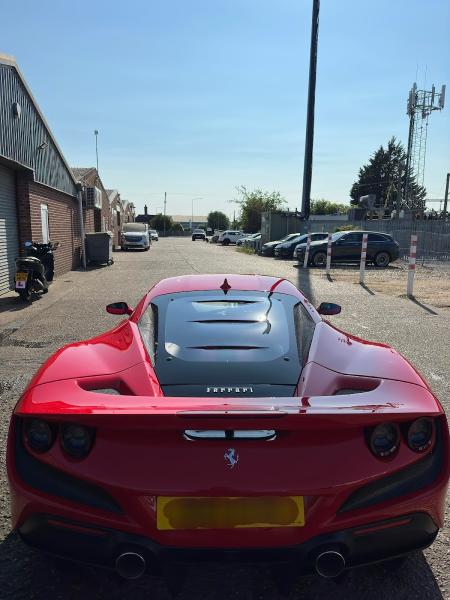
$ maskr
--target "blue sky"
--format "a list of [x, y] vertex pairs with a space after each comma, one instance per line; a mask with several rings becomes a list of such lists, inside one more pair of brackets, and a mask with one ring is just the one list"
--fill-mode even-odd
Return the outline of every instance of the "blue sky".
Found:
[[[162, 206], [164, 190], [168, 193], [167, 214], [190, 214], [192, 197], [196, 215], [216, 208], [232, 215], [236, 185], [281, 191], [290, 208], [300, 207], [302, 179], [311, 14], [311, 0], [153, 0], [101, 1], [23, 0], [3, 8], [0, 26], [0, 52], [14, 55], [70, 165], [86, 167], [95, 164], [94, 128], [99, 130], [99, 170], [106, 187], [117, 188], [125, 198], [134, 201], [140, 211], [146, 202], [151, 213]], [[417, 73], [418, 85], [450, 83], [450, 3], [446, 0], [322, 0], [320, 18], [314, 159], [312, 196], [345, 202], [357, 172], [371, 153], [393, 135], [407, 143], [406, 97]], [[430, 198], [443, 198], [446, 172], [450, 171], [450, 89], [446, 108], [430, 117], [425, 183]]]

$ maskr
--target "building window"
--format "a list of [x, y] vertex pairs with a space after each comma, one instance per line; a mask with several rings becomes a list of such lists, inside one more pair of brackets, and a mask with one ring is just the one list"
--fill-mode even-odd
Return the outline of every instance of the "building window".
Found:
[[48, 204], [41, 204], [40, 207], [41, 216], [42, 236], [42, 243], [48, 243], [50, 240], [49, 227]]

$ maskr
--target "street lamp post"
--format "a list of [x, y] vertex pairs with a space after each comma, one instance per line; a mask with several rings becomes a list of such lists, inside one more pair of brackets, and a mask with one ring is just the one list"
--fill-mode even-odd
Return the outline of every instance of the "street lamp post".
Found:
[[304, 169], [303, 174], [302, 205], [302, 213], [305, 219], [309, 219], [312, 170], [314, 133], [314, 119], [315, 101], [316, 79], [318, 38], [319, 18], [320, 0], [313, 0], [312, 15], [311, 40], [310, 51], [309, 77], [308, 92], [307, 117], [305, 141]]
[[191, 233], [193, 229], [193, 225], [194, 205], [194, 200], [202, 200], [205, 198], [201, 197], [195, 197], [191, 199], [191, 223], [190, 221]]

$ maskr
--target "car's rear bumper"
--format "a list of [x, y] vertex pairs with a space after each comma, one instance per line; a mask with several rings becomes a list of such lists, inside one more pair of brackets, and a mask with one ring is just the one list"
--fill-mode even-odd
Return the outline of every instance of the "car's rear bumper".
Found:
[[113, 569], [117, 558], [121, 553], [129, 551], [138, 552], [145, 558], [149, 571], [158, 570], [167, 562], [195, 563], [205, 561], [222, 562], [226, 560], [257, 563], [278, 562], [291, 563], [299, 573], [307, 574], [313, 572], [316, 558], [321, 553], [331, 549], [344, 555], [346, 569], [397, 557], [429, 546], [434, 540], [439, 529], [428, 514], [418, 512], [391, 519], [319, 535], [299, 545], [276, 548], [220, 548], [220, 537], [216, 548], [180, 548], [164, 546], [146, 537], [85, 524], [43, 514], [32, 515], [19, 527], [19, 534], [26, 543], [42, 551], [69, 559]]

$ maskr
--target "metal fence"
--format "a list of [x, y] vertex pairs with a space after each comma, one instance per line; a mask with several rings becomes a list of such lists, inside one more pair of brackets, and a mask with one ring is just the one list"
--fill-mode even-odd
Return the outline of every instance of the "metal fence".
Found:
[[336, 223], [336, 221], [305, 221], [298, 223], [302, 232], [334, 231], [338, 227], [344, 225], [351, 225], [361, 230], [382, 232], [389, 233], [400, 244], [400, 257], [406, 259], [409, 254], [411, 235], [415, 233], [418, 237], [417, 254], [417, 260], [450, 260], [450, 223], [437, 220], [422, 220], [404, 221], [397, 219], [391, 220], [378, 220], [348, 221], [344, 223]]

